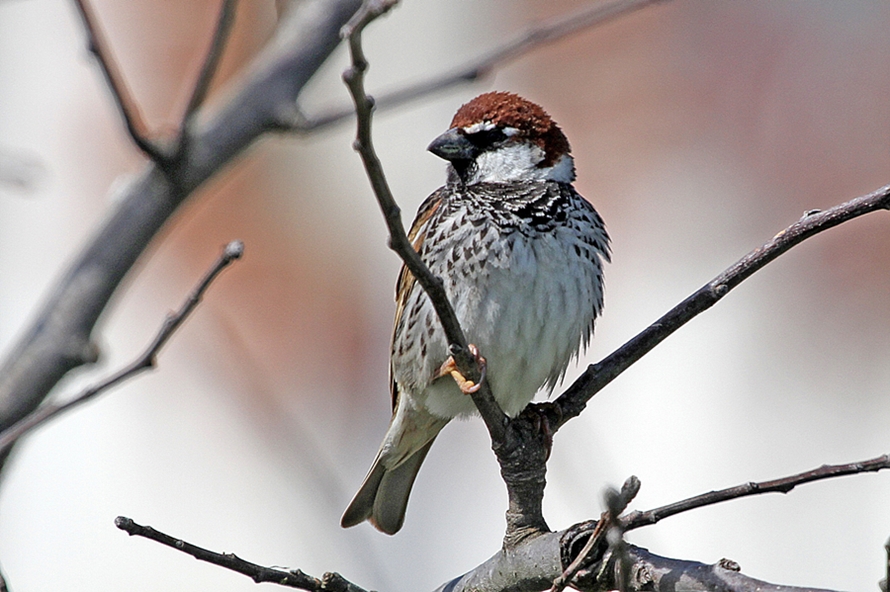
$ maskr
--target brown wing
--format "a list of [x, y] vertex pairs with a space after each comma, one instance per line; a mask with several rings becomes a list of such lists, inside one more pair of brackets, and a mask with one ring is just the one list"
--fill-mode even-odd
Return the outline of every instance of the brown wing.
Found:
[[[432, 216], [438, 209], [443, 199], [444, 187], [431, 194], [420, 206], [408, 234], [408, 238], [416, 251], [420, 252], [424, 240], [426, 236], [426, 226]], [[405, 307], [408, 297], [412, 290], [416, 280], [403, 263], [399, 273], [396, 285], [396, 307], [391, 344], [391, 355], [396, 336], [396, 331]], [[389, 371], [392, 409], [395, 413], [398, 395], [391, 361]]]

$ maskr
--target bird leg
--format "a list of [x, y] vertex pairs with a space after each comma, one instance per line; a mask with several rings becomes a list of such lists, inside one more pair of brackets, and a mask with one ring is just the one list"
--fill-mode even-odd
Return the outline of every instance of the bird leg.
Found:
[[450, 374], [463, 394], [469, 395], [478, 391], [486, 374], [487, 363], [484, 357], [480, 355], [478, 348], [473, 344], [468, 344], [468, 348], [480, 369], [480, 378], [478, 382], [474, 382], [465, 378], [458, 368], [453, 357], [449, 355], [447, 359], [440, 367], [436, 375], [436, 379]]

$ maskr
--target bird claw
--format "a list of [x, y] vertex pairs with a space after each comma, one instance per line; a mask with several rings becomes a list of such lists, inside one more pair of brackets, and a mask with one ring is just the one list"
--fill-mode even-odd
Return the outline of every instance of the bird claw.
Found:
[[454, 379], [461, 392], [466, 395], [470, 395], [478, 391], [486, 375], [487, 363], [485, 358], [481, 356], [477, 347], [472, 344], [468, 344], [468, 348], [480, 369], [480, 378], [478, 382], [466, 379], [457, 367], [453, 357], [450, 355], [440, 368], [437, 374], [437, 378], [449, 375]]

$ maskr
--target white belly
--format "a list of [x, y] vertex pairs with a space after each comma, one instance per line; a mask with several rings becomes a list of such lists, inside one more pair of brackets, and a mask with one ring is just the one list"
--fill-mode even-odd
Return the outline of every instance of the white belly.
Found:
[[[572, 232], [558, 227], [554, 232], [530, 240], [518, 232], [512, 233], [507, 248], [487, 250], [485, 262], [473, 270], [473, 283], [446, 274], [446, 289], [469, 342], [475, 344], [487, 361], [487, 378], [497, 401], [508, 415], [515, 416], [530, 402], [541, 386], [551, 390], [562, 377], [569, 362], [589, 336], [589, 329], [602, 298], [600, 267], [588, 256], [579, 256], [569, 242], [557, 240], [559, 232]], [[414, 382], [413, 397], [435, 415], [448, 418], [476, 412], [471, 397], [461, 393], [450, 376], [428, 381], [447, 357], [445, 341], [431, 307], [427, 301], [425, 313], [434, 315], [435, 337], [428, 346], [430, 355], [395, 369], [395, 377], [403, 384]], [[406, 376], [419, 371], [421, 376]]]

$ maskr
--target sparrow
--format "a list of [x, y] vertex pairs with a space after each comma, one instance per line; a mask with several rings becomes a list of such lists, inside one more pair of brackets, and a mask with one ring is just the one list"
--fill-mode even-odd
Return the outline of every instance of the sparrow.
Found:
[[[446, 183], [422, 203], [407, 237], [433, 274], [442, 279], [446, 293], [498, 403], [510, 418], [520, 413], [542, 387], [549, 393], [560, 382], [570, 361], [588, 344], [603, 306], [603, 262], [610, 259], [609, 238], [600, 214], [574, 188], [575, 170], [568, 140], [554, 120], [538, 105], [509, 92], [486, 92], [459, 108], [446, 132], [434, 139], [427, 149], [448, 162]], [[403, 265], [397, 280], [395, 317], [390, 354], [390, 381], [393, 417], [369, 473], [341, 519], [344, 529], [367, 520], [383, 533], [395, 534], [403, 525], [408, 498], [419, 468], [439, 432], [452, 419], [477, 413], [469, 393], [478, 387], [458, 375], [436, 314], [427, 295]]]

